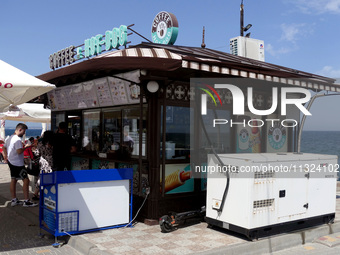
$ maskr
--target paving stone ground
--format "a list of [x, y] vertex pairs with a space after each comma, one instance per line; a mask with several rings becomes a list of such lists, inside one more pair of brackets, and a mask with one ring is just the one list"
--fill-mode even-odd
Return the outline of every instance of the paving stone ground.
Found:
[[[5, 202], [10, 200], [9, 187], [10, 180], [8, 166], [0, 163], [0, 254], [65, 254], [69, 255], [90, 254], [123, 254], [136, 255], [159, 254], [165, 255], [188, 254], [257, 254], [266, 254], [257, 252], [252, 249], [262, 241], [252, 242], [241, 236], [223, 229], [215, 229], [208, 228], [206, 223], [202, 222], [184, 227], [170, 233], [161, 233], [159, 226], [149, 226], [139, 222], [136, 223], [133, 228], [121, 228], [111, 229], [81, 234], [71, 237], [70, 242], [59, 248], [54, 248], [52, 245], [55, 241], [53, 236], [47, 235], [50, 239], [41, 238], [39, 224], [39, 207], [25, 208], [21, 206], [11, 207], [10, 205], [4, 206]], [[336, 217], [335, 221], [339, 226], [340, 204], [340, 193], [337, 193], [337, 200]], [[242, 247], [248, 246], [247, 250], [253, 253], [235, 252], [236, 247]], [[17, 190], [18, 198], [23, 200], [22, 188], [18, 185]], [[268, 239], [263, 243], [274, 243], [275, 237], [272, 239]], [[284, 234], [279, 237], [288, 238], [289, 234]], [[300, 244], [300, 248], [305, 250], [313, 245], [309, 245], [306, 249]], [[340, 236], [340, 226], [337, 235], [334, 237]], [[298, 239], [303, 235], [298, 233]], [[327, 234], [320, 234], [318, 238]], [[325, 241], [333, 241], [330, 238]], [[290, 251], [291, 255], [296, 251]], [[314, 243], [316, 246], [321, 244]]]
[[[0, 254], [12, 254], [10, 255], [19, 254], [21, 255], [26, 254], [56, 254], [79, 255], [80, 253], [68, 245], [64, 245], [59, 248], [55, 248], [51, 245], [55, 243], [54, 237], [40, 232], [38, 213], [38, 207], [32, 208], [26, 208], [20, 205], [13, 207], [10, 204], [5, 202], [10, 200], [9, 191], [9, 173], [7, 170], [7, 165], [0, 165]], [[19, 183], [17, 189], [17, 194], [19, 198], [22, 198], [22, 189]]]

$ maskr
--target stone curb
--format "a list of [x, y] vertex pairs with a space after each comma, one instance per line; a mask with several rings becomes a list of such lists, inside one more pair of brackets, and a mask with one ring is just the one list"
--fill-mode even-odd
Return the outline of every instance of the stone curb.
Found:
[[[202, 255], [218, 255], [222, 254], [227, 255], [236, 255], [243, 254], [241, 255], [266, 254], [270, 254], [270, 253], [305, 244], [305, 243], [312, 242], [316, 239], [322, 236], [328, 235], [334, 233], [340, 233], [340, 222], [337, 222], [330, 225], [323, 225], [316, 227], [293, 233], [284, 234], [277, 236], [257, 241], [233, 245], [228, 245], [208, 251], [195, 254]], [[113, 255], [109, 251], [103, 250], [98, 249], [96, 245], [84, 239], [80, 236], [72, 236], [68, 244], [73, 248], [79, 252], [85, 255]]]
[[312, 242], [317, 238], [327, 235], [335, 233], [340, 232], [340, 222], [336, 222], [330, 225], [323, 225], [316, 227], [292, 233], [285, 234], [257, 241], [244, 243], [240, 244], [232, 245], [222, 247], [208, 251], [197, 253], [199, 255], [218, 255], [222, 254], [227, 255], [236, 255], [243, 254], [241, 255], [264, 254], [270, 254], [270, 253], [305, 244], [305, 243]]
[[72, 236], [69, 241], [68, 244], [69, 245], [76, 250], [81, 253], [85, 255], [106, 255], [113, 254], [106, 252], [108, 251], [98, 249], [97, 246], [79, 236]]

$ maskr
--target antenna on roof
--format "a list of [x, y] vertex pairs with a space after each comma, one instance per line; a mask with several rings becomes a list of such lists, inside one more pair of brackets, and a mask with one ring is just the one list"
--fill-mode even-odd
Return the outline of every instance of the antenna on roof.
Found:
[[201, 47], [204, 48], [206, 47], [206, 45], [204, 41], [205, 41], [205, 28], [203, 25], [203, 29], [202, 42]]
[[241, 1], [240, 10], [240, 35], [243, 36], [243, 31], [244, 17], [243, 0]]

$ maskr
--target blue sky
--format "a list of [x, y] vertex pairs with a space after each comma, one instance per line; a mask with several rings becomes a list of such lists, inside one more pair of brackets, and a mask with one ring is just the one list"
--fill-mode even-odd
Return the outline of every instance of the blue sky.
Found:
[[[156, 14], [161, 11], [167, 11], [175, 14], [179, 23], [179, 34], [175, 45], [200, 46], [202, 41], [202, 29], [205, 25], [206, 35], [205, 42], [208, 48], [229, 52], [229, 39], [239, 35], [239, 13], [241, 0], [217, 1], [180, 1], [176, 0], [170, 1], [141, 1], [133, 0], [117, 1], [99, 0], [95, 1], [53, 0], [0, 0], [0, 59], [32, 75], [37, 75], [50, 71], [48, 59], [50, 54], [71, 45], [81, 45], [85, 39], [123, 25], [135, 24], [133, 29], [151, 40], [151, 23]], [[249, 30], [252, 38], [264, 40], [266, 62], [293, 68], [334, 78], [340, 77], [340, 50], [339, 46], [340, 36], [337, 30], [337, 26], [340, 22], [340, 0], [260, 0], [254, 1], [244, 0], [245, 25], [250, 23], [254, 26]], [[340, 119], [335, 109], [340, 106], [340, 97], [335, 96], [317, 100], [312, 108], [312, 117], [308, 117], [305, 130], [340, 130]], [[129, 39], [133, 45], [145, 40], [133, 34]]]

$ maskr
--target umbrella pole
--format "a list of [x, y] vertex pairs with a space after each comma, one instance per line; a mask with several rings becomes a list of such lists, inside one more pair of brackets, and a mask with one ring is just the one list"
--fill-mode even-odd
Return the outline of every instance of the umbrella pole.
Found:
[[4, 141], [5, 141], [5, 137], [6, 139], [5, 134], [5, 119], [1, 119], [0, 135], [0, 139]]
[[[22, 138], [25, 143], [26, 139], [26, 132], [23, 136], [23, 138]], [[23, 123], [26, 125], [26, 122]]]
[[42, 124], [42, 128], [41, 137], [43, 135], [46, 130], [47, 124], [45, 123], [40, 123]]

